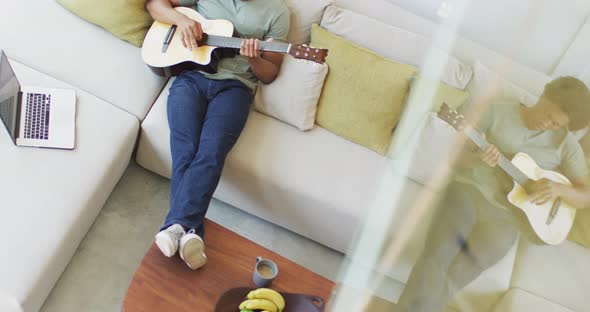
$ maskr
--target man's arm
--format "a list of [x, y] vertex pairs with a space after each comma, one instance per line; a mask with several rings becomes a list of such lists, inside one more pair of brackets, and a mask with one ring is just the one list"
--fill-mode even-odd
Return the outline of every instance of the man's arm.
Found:
[[[249, 39], [242, 42], [240, 54], [247, 57], [248, 61], [255, 76], [261, 81], [266, 84], [268, 84], [275, 80], [279, 72], [283, 59], [283, 55], [279, 53], [267, 52], [261, 52], [259, 49], [259, 40], [255, 39]], [[272, 38], [266, 41], [272, 41]]]
[[[239, 52], [247, 57], [252, 71], [257, 78], [262, 82], [266, 84], [270, 83], [276, 79], [283, 61], [283, 55], [279, 53], [266, 52], [258, 53], [258, 41], [254, 40], [247, 41]], [[277, 40], [282, 42], [286, 41], [290, 27], [290, 13], [287, 8], [271, 23], [269, 31], [265, 35], [264, 39], [267, 41]]]
[[575, 178], [571, 178], [572, 186], [570, 186], [558, 183], [545, 179], [543, 179], [535, 183], [533, 187], [534, 191], [531, 197], [531, 202], [541, 205], [559, 197], [571, 205], [579, 209], [590, 209], [590, 176]]
[[561, 196], [564, 200], [572, 205], [581, 209], [590, 208], [590, 176], [589, 176], [583, 178], [573, 179], [572, 180], [573, 187], [565, 186]]
[[181, 40], [184, 46], [189, 49], [196, 49], [198, 46], [197, 41], [201, 40], [203, 31], [200, 23], [189, 18], [183, 14], [175, 10], [174, 7], [181, 6], [183, 0], [147, 0], [146, 7], [151, 16], [156, 20], [164, 23], [177, 25]]

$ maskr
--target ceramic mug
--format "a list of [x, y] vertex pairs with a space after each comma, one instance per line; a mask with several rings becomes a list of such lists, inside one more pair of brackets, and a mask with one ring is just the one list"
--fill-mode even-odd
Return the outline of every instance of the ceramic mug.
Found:
[[278, 267], [273, 261], [266, 259], [261, 258], [263, 257], [257, 257], [253, 275], [253, 280], [254, 284], [258, 287], [269, 287], [278, 274]]

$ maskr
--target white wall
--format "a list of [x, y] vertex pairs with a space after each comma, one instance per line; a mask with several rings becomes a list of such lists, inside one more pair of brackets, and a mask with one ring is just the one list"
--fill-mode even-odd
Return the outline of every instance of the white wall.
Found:
[[[497, 51], [533, 68], [544, 73], [551, 74], [558, 65], [561, 58], [574, 40], [576, 35], [590, 14], [590, 0], [471, 0], [470, 4], [460, 29], [461, 35], [493, 50]], [[416, 14], [434, 21], [441, 19], [437, 14], [444, 0], [387, 0]], [[590, 40], [581, 44], [590, 46]], [[448, 4], [453, 0], [446, 0]]]
[[555, 77], [567, 75], [574, 76], [584, 81], [590, 87], [590, 60], [589, 62], [590, 54], [590, 19], [588, 19], [583, 27], [578, 33], [575, 39], [561, 60], [553, 74]]

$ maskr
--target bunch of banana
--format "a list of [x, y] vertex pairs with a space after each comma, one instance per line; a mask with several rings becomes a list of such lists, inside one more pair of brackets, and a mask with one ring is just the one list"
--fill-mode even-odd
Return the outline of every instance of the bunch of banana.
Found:
[[277, 292], [271, 289], [267, 288], [260, 288], [250, 292], [247, 296], [248, 300], [245, 301], [240, 304], [239, 308], [241, 312], [253, 312], [253, 310], [259, 310], [263, 312], [282, 312], [285, 306], [285, 301], [283, 297]]

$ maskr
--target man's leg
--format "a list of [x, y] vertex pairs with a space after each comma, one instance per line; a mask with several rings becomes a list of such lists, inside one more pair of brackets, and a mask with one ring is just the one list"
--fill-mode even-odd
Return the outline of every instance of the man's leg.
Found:
[[200, 137], [197, 155], [184, 173], [183, 183], [179, 184], [176, 194], [175, 208], [177, 212], [175, 223], [180, 223], [191, 229], [195, 229], [197, 234], [202, 237], [204, 236], [203, 220], [214, 192], [219, 182], [226, 157], [229, 152], [236, 142], [244, 127], [249, 113], [251, 103], [253, 98], [250, 89], [240, 82], [233, 80], [224, 80], [220, 81], [211, 81], [207, 93], [209, 103]]
[[458, 254], [451, 265], [449, 269], [448, 277], [452, 288], [452, 294], [462, 289], [479, 276], [484, 271], [495, 264], [503, 258], [513, 245], [518, 235], [518, 228], [510, 212], [488, 204], [479, 206], [480, 215], [479, 222], [475, 225], [473, 230], [467, 241], [468, 248], [467, 252]]
[[462, 250], [466, 238], [471, 232], [477, 218], [476, 211], [469, 193], [464, 189], [468, 186], [458, 183], [454, 183], [449, 186], [445, 198], [440, 204], [438, 214], [433, 220], [422, 255], [414, 267], [398, 303], [396, 311], [425, 312], [440, 312], [446, 306], [449, 295], [449, 281], [447, 277], [448, 270], [453, 260]]
[[[170, 141], [172, 160], [172, 170], [170, 200], [170, 209], [162, 230], [178, 222], [182, 215], [182, 211], [177, 210], [177, 191], [183, 180], [186, 171], [195, 158], [198, 150], [202, 127], [207, 109], [207, 102], [205, 96], [205, 92], [207, 85], [207, 80], [200, 75], [197, 71], [185, 72], [178, 76], [170, 88], [170, 93], [168, 97], [167, 110], [170, 133]], [[189, 224], [179, 223], [187, 228]]]

